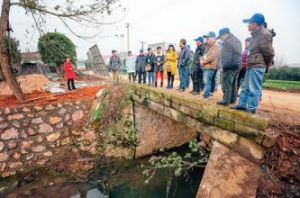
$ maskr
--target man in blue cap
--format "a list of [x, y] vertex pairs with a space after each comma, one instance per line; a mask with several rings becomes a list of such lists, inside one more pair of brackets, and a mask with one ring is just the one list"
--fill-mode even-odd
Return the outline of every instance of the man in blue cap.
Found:
[[203, 97], [207, 99], [211, 96], [210, 92], [211, 88], [211, 84], [214, 73], [217, 69], [217, 65], [219, 60], [221, 49], [221, 47], [216, 40], [216, 34], [213, 32], [209, 32], [209, 33], [203, 36], [206, 40], [207, 44], [205, 51], [205, 52], [202, 58], [200, 58], [200, 64], [202, 65], [203, 71], [203, 76], [204, 90]]
[[217, 104], [225, 106], [227, 106], [236, 102], [237, 96], [237, 86], [238, 72], [241, 66], [241, 59], [242, 45], [239, 39], [236, 37], [231, 33], [229, 28], [222, 28], [219, 32], [219, 36], [218, 38], [223, 41], [223, 47], [221, 53], [222, 67], [223, 69], [222, 82], [223, 100], [217, 103]]
[[200, 63], [200, 59], [203, 55], [205, 50], [205, 47], [203, 43], [204, 41], [203, 37], [199, 37], [196, 39], [194, 39], [197, 47], [195, 51], [193, 61], [191, 70], [192, 72], [191, 76], [193, 84], [193, 90], [190, 92], [194, 95], [198, 95], [203, 88], [203, 82], [202, 84], [203, 79], [202, 78], [203, 74], [202, 67]]
[[266, 69], [272, 65], [273, 60], [275, 53], [272, 44], [272, 34], [264, 27], [265, 21], [265, 16], [259, 13], [255, 13], [250, 19], [243, 20], [244, 23], [248, 23], [248, 29], [251, 33], [252, 37], [249, 47], [249, 53], [247, 57], [247, 69], [242, 87], [242, 90], [240, 94], [239, 103], [234, 109], [246, 111], [251, 113], [255, 113], [259, 103], [261, 97], [262, 91], [262, 82]]

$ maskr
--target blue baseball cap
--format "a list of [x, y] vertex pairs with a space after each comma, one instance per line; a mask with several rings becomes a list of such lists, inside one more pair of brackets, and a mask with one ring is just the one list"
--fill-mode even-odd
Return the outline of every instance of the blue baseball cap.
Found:
[[211, 31], [206, 34], [202, 36], [205, 38], [210, 37], [211, 37], [215, 38], [216, 36], [217, 35], [213, 32]]
[[196, 41], [203, 43], [204, 40], [203, 37], [199, 36], [201, 37], [199, 37], [193, 40]]
[[221, 38], [219, 37], [226, 33], [230, 33], [230, 29], [226, 27], [224, 28], [223, 28], [219, 30], [219, 34], [218, 38]]
[[244, 19], [243, 22], [246, 23], [256, 23], [258, 25], [263, 25], [265, 23], [265, 19], [264, 15], [260, 13], [258, 13], [254, 14], [250, 19]]

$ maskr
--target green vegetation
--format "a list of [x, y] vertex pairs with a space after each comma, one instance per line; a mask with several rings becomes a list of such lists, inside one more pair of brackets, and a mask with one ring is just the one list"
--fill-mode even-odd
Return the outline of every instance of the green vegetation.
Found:
[[272, 67], [266, 75], [268, 79], [277, 80], [281, 80], [296, 81], [300, 81], [300, 68], [296, 67], [292, 67], [284, 66], [282, 67]]
[[63, 63], [65, 58], [66, 57], [70, 57], [73, 63], [75, 64], [76, 60], [76, 48], [74, 44], [68, 37], [63, 34], [55, 32], [53, 33], [47, 33], [39, 38], [38, 45], [38, 51], [40, 52], [43, 62], [50, 64], [53, 63], [57, 65], [57, 66]]
[[300, 90], [300, 81], [294, 81], [280, 80], [276, 80], [266, 79], [263, 85], [266, 88], [280, 89], [285, 90]]
[[[152, 179], [158, 169], [167, 169], [172, 172], [175, 176], [180, 176], [182, 175], [187, 176], [189, 171], [194, 168], [197, 167], [205, 167], [203, 166], [207, 163], [209, 156], [209, 155], [208, 151], [204, 150], [203, 148], [199, 147], [199, 142], [195, 139], [189, 143], [189, 150], [183, 154], [180, 154], [176, 152], [169, 153], [165, 152], [165, 154], [166, 155], [158, 156], [153, 156], [149, 159], [148, 163], [149, 161], [150, 166], [145, 165], [146, 169], [144, 169], [143, 173], [145, 180], [144, 180], [146, 184]], [[162, 149], [161, 152], [164, 152]]]
[[108, 104], [106, 101], [102, 101], [102, 102], [98, 104], [94, 111], [92, 113], [92, 121], [96, 121], [101, 119], [103, 115], [104, 112], [106, 111]]
[[6, 35], [4, 38], [5, 45], [9, 53], [9, 60], [13, 66], [14, 65], [19, 66], [19, 65], [21, 62], [21, 53], [19, 47], [19, 41], [14, 38], [8, 38]]

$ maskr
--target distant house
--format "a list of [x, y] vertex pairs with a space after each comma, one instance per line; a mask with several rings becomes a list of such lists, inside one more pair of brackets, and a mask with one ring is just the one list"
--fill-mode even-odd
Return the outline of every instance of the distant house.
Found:
[[45, 74], [50, 72], [49, 67], [44, 64], [41, 58], [41, 55], [37, 52], [24, 52], [26, 53], [21, 53], [21, 58], [22, 58], [21, 62], [21, 66], [18, 72], [18, 75], [38, 74]]
[[21, 64], [26, 63], [30, 63], [43, 64], [43, 62], [41, 58], [41, 56], [39, 52], [23, 52], [25, 53], [21, 53], [21, 55], [22, 59]]

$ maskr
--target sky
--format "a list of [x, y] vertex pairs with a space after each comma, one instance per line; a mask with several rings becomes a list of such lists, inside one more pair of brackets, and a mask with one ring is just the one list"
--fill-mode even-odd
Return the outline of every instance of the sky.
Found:
[[[230, 28], [231, 32], [235, 35], [242, 41], [251, 35], [247, 29], [247, 25], [242, 23], [243, 19], [251, 17], [255, 13], [260, 12], [264, 15], [270, 28], [274, 28], [277, 34], [274, 40], [274, 46], [277, 58], [283, 59], [285, 63], [290, 64], [300, 63], [300, 0], [251, 0], [210, 0], [208, 1], [198, 0], [120, 0], [121, 5], [127, 9], [126, 13], [118, 11], [112, 13], [114, 15], [107, 20], [113, 21], [123, 17], [124, 19], [116, 24], [103, 26], [99, 29], [100, 35], [93, 39], [89, 40], [79, 39], [67, 30], [57, 19], [48, 17], [46, 31], [52, 31], [56, 30], [65, 34], [75, 43], [78, 59], [87, 59], [86, 55], [88, 48], [97, 43], [102, 54], [107, 55], [114, 49], [124, 52], [127, 48], [127, 34], [126, 23], [130, 24], [130, 35], [129, 39], [130, 43], [130, 49], [136, 54], [141, 47], [140, 40], [149, 44], [161, 42], [173, 43], [177, 44], [181, 38], [187, 38], [188, 44], [195, 48], [195, 43], [193, 39], [210, 31], [218, 33], [219, 29], [226, 27]], [[13, 36], [20, 40], [20, 46], [22, 51], [36, 51], [39, 32], [32, 27], [33, 21], [31, 17], [25, 15], [24, 10], [13, 7], [10, 14], [11, 25], [14, 31]], [[80, 26], [76, 24], [72, 24], [72, 29], [82, 35], [93, 33], [95, 30]], [[123, 38], [118, 35], [124, 35]]]

